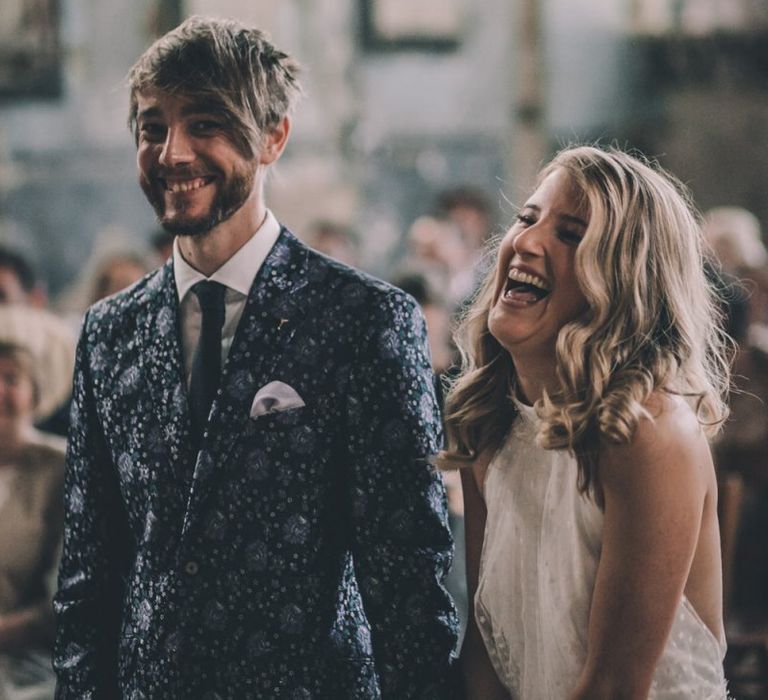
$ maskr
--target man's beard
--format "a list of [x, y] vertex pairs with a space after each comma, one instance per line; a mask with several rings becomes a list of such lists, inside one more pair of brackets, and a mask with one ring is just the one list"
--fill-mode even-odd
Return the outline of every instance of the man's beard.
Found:
[[184, 215], [184, 206], [174, 208], [176, 213], [173, 217], [166, 216], [165, 189], [156, 171], [152, 173], [149, 180], [143, 176], [139, 178], [140, 185], [147, 199], [155, 211], [158, 223], [167, 231], [173, 235], [194, 237], [202, 236], [235, 214], [245, 203], [253, 191], [254, 174], [252, 171], [235, 171], [228, 181], [220, 177], [217, 178], [217, 191], [207, 213], [194, 217]]

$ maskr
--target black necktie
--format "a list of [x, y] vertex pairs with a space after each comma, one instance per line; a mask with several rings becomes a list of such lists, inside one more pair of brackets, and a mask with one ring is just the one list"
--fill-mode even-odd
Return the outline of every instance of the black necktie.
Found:
[[201, 332], [193, 357], [189, 394], [192, 432], [192, 436], [197, 446], [201, 443], [211, 406], [219, 385], [221, 369], [221, 342], [225, 311], [224, 302], [226, 287], [218, 282], [202, 281], [193, 285], [192, 290], [198, 299], [202, 314]]

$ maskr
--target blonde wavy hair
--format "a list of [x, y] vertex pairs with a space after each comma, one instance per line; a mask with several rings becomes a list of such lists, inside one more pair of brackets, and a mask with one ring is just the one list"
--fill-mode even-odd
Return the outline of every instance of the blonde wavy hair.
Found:
[[[617, 149], [582, 146], [564, 149], [539, 173], [539, 183], [557, 168], [566, 170], [587, 207], [589, 223], [575, 257], [577, 278], [588, 304], [587, 313], [561, 327], [556, 343], [558, 391], [544, 396], [535, 404], [541, 423], [537, 439], [544, 448], [572, 450], [579, 464], [579, 488], [602, 499], [596, 478], [598, 449], [601, 442], [628, 443], [631, 439], [653, 391], [661, 390], [688, 397], [707, 435], [713, 435], [727, 415], [725, 398], [729, 385], [729, 340], [722, 330], [715, 292], [705, 273], [700, 222], [684, 185], [656, 165]], [[514, 419], [515, 370], [511, 357], [488, 330], [488, 314], [494, 302], [497, 270], [493, 267], [455, 334], [462, 359], [461, 372], [448, 391], [446, 402], [446, 448], [438, 457], [438, 465], [447, 469], [466, 466], [485, 450], [498, 448]]]

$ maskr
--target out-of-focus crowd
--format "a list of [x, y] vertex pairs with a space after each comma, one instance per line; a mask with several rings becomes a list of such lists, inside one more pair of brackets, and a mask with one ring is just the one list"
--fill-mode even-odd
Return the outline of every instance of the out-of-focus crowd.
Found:
[[754, 215], [740, 207], [721, 207], [708, 211], [704, 220], [704, 235], [713, 266], [718, 275], [726, 328], [734, 343], [733, 376], [729, 417], [713, 446], [719, 482], [719, 511], [723, 564], [724, 599], [729, 648], [726, 667], [732, 678], [743, 679], [743, 697], [765, 697], [768, 665], [768, 550], [765, 546], [765, 533], [768, 529], [768, 253], [762, 239], [760, 223]]
[[[49, 654], [53, 631], [51, 605], [62, 525], [64, 454], [76, 337], [82, 313], [89, 304], [123, 289], [166, 260], [172, 251], [173, 238], [160, 230], [151, 239], [151, 251], [114, 251], [86, 269], [82, 278], [55, 303], [49, 303], [44, 282], [21, 252], [0, 246], [0, 700], [13, 700], [16, 686], [39, 689], [24, 698], [51, 698], [53, 685]], [[764, 545], [764, 532], [768, 531], [768, 257], [757, 218], [737, 207], [721, 207], [705, 214], [703, 227], [713, 283], [720, 292], [726, 329], [735, 341], [731, 416], [714, 445], [720, 484], [720, 512], [727, 621], [734, 673], [749, 673], [755, 639], [768, 637], [768, 550]], [[428, 327], [434, 370], [444, 384], [458, 361], [450, 330], [478, 288], [493, 241], [501, 231], [492, 198], [470, 187], [461, 187], [438, 194], [433, 206], [409, 226], [406, 236], [407, 250], [390, 281], [411, 294], [423, 308]], [[317, 221], [301, 236], [314, 248], [345, 263], [359, 267], [360, 239], [349, 227], [332, 221]], [[449, 586], [463, 617], [467, 606], [463, 548], [462, 501], [457, 473], [445, 474], [457, 551]]]

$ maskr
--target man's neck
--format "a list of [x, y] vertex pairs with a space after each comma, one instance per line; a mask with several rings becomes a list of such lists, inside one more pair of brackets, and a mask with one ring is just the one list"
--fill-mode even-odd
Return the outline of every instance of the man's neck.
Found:
[[203, 235], [179, 237], [179, 249], [186, 262], [207, 277], [211, 275], [225, 263], [247, 243], [264, 222], [266, 215], [266, 208], [262, 200], [250, 206], [244, 206], [231, 217]]

